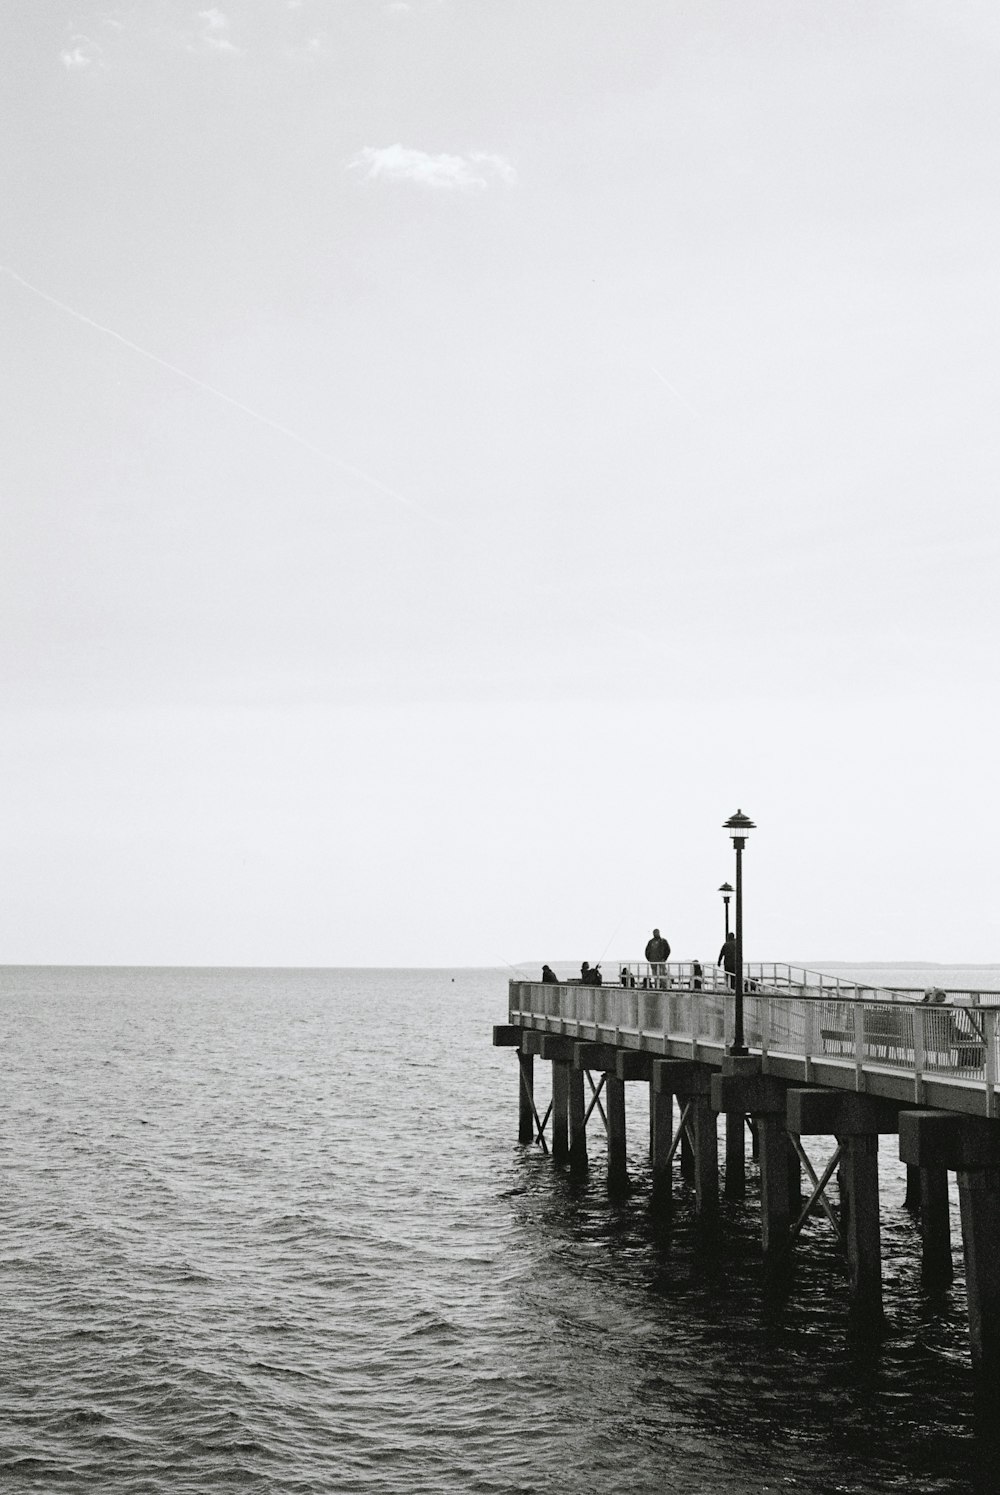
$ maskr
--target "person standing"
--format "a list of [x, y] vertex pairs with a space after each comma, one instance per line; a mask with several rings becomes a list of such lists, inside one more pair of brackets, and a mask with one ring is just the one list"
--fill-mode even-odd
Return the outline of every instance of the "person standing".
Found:
[[735, 988], [736, 956], [736, 940], [735, 933], [729, 933], [720, 951], [717, 965], [722, 966], [727, 975], [727, 981], [730, 988]]
[[644, 954], [646, 960], [650, 966], [651, 973], [657, 984], [661, 983], [665, 975], [665, 966], [670, 954], [670, 946], [668, 941], [662, 937], [658, 928], [654, 928], [650, 939], [647, 943]]

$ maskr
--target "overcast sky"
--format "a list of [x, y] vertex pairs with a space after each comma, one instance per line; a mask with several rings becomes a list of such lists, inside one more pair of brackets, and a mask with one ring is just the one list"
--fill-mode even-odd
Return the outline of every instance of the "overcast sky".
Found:
[[206, 8], [171, 0], [7, 6], [3, 25], [2, 446], [0, 958], [11, 963], [452, 964], [639, 954], [654, 923], [683, 958], [715, 959], [733, 854], [721, 823], [739, 806], [758, 823], [746, 852], [746, 946], [749, 959], [1000, 961], [996, 830], [1000, 296], [1000, 11], [991, 3], [628, 0], [234, 0]]

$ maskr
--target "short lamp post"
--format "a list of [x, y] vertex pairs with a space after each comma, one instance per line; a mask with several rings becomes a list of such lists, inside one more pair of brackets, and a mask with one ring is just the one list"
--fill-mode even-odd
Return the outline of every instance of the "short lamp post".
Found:
[[723, 895], [725, 927], [725, 937], [727, 941], [730, 934], [729, 907], [730, 897], [733, 892], [732, 886], [726, 882], [720, 886], [718, 891]]
[[735, 999], [735, 1019], [734, 1040], [730, 1050], [731, 1055], [746, 1055], [748, 1051], [744, 1042], [743, 1009], [744, 986], [743, 975], [742, 894], [742, 854], [749, 831], [755, 828], [754, 824], [740, 809], [723, 824], [731, 836], [736, 854], [735, 905], [735, 964], [734, 977]]

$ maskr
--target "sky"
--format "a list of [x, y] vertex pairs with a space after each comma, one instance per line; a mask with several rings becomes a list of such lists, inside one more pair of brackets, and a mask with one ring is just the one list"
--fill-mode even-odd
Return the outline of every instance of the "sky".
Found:
[[638, 958], [654, 924], [681, 958], [716, 958], [734, 855], [722, 823], [739, 807], [756, 821], [744, 858], [747, 959], [1000, 961], [995, 833], [1000, 425], [1000, 14], [994, 4], [807, 0], [234, 0], [205, 8], [175, 0], [52, 0], [8, 11], [2, 62], [0, 709], [0, 958], [9, 963], [499, 966], [543, 959]]

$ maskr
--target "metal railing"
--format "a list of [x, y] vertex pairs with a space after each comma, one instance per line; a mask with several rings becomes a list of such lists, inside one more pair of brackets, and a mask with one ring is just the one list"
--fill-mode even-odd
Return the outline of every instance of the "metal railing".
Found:
[[[809, 996], [835, 995], [846, 1000], [878, 1000], [890, 1002], [906, 998], [901, 990], [876, 986], [808, 970], [783, 963], [744, 963], [744, 977], [750, 990], [758, 989], [763, 992]], [[602, 986], [644, 989], [689, 989], [707, 992], [724, 992], [731, 989], [731, 983], [725, 972], [717, 966], [692, 961], [657, 964], [644, 961], [622, 963], [606, 973], [602, 970]], [[581, 979], [574, 974], [565, 984], [578, 985]]]

